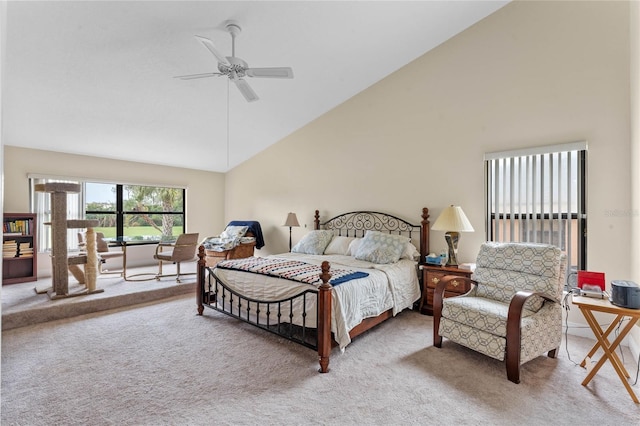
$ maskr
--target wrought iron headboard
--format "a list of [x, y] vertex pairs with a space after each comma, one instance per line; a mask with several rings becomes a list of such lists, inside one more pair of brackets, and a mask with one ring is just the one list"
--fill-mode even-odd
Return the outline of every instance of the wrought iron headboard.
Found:
[[355, 237], [363, 237], [367, 230], [373, 230], [381, 232], [385, 232], [408, 236], [419, 249], [422, 259], [429, 253], [429, 219], [428, 208], [423, 208], [422, 217], [422, 221], [420, 225], [416, 225], [392, 215], [384, 213], [372, 211], [358, 211], [346, 213], [336, 216], [324, 222], [320, 222], [319, 210], [315, 210], [314, 223], [314, 229], [322, 229], [333, 230], [336, 235]]

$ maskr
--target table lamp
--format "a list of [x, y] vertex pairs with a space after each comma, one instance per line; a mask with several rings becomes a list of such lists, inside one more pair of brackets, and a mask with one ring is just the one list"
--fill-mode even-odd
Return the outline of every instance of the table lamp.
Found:
[[289, 247], [290, 252], [292, 248], [292, 227], [300, 227], [297, 217], [295, 213], [290, 212], [288, 215], [284, 225], [282, 226], [288, 226], [290, 232]]
[[432, 230], [445, 231], [445, 237], [448, 247], [448, 257], [447, 266], [457, 266], [457, 249], [459, 237], [459, 232], [473, 232], [474, 230], [471, 224], [461, 208], [461, 207], [452, 205], [444, 209], [431, 228]]

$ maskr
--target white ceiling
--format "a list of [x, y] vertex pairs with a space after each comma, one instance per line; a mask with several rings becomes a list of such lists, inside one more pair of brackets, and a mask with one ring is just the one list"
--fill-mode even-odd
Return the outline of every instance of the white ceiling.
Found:
[[[288, 135], [505, 5], [508, 1], [475, 1], [192, 1], [8, 1], [7, 6], [2, 96], [3, 142], [8, 145], [212, 171], [225, 172]], [[231, 54], [231, 37], [223, 28], [227, 20], [237, 20], [243, 30], [236, 40], [236, 55], [255, 67], [293, 67], [294, 80], [246, 78], [261, 100], [248, 104], [225, 76], [185, 81], [173, 76], [217, 71], [216, 59], [193, 36], [200, 35], [211, 39], [225, 56]]]

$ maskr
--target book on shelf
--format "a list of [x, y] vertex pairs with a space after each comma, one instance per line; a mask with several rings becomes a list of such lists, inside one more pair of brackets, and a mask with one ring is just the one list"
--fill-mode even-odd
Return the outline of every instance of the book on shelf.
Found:
[[3, 226], [3, 231], [4, 235], [30, 235], [33, 226], [32, 219], [17, 219], [15, 220], [10, 220], [4, 221]]
[[19, 253], [19, 257], [33, 257], [33, 249], [28, 242], [22, 242], [24, 243], [20, 243], [18, 253]]
[[15, 240], [8, 240], [3, 242], [3, 258], [9, 258], [16, 257], [18, 253], [18, 246]]

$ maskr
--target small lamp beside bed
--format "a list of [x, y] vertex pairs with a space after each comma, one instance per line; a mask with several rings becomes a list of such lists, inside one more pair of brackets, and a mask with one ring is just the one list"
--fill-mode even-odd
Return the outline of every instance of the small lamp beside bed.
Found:
[[284, 225], [282, 226], [286, 226], [289, 227], [290, 234], [289, 245], [289, 250], [291, 253], [292, 247], [292, 227], [300, 227], [297, 217], [295, 213], [290, 212], [288, 215]]
[[444, 209], [431, 228], [432, 230], [445, 231], [445, 238], [448, 248], [448, 257], [447, 266], [458, 266], [457, 257], [459, 232], [474, 232], [473, 227], [460, 206], [454, 206], [452, 205]]

